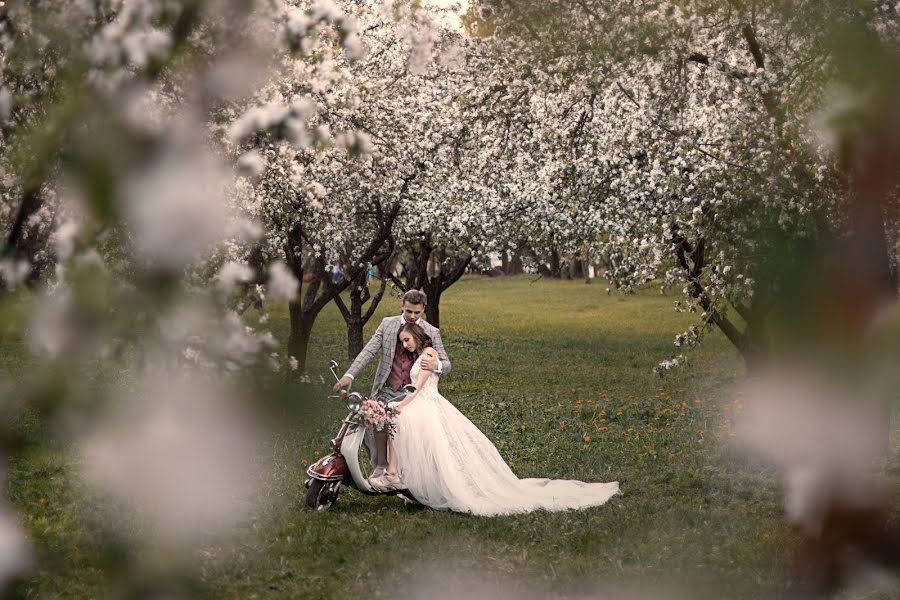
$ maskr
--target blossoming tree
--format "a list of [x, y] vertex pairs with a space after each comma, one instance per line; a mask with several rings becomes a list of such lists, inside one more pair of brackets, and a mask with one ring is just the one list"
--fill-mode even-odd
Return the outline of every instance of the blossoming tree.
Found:
[[[22, 451], [21, 426], [32, 415], [79, 454], [77, 475], [120, 505], [145, 508], [149, 526], [136, 532], [138, 538], [154, 540], [177, 556], [210, 536], [225, 535], [256, 508], [261, 500], [248, 483], [262, 471], [248, 460], [262, 441], [254, 395], [275, 385], [269, 374], [286, 363], [271, 333], [246, 325], [227, 304], [233, 286], [255, 276], [246, 264], [214, 260], [231, 239], [252, 245], [260, 230], [243, 212], [228, 209], [245, 191], [211, 122], [255, 92], [258, 74], [268, 75], [283, 57], [302, 51], [308, 58], [318, 47], [355, 53], [353, 26], [343, 13], [330, 4], [209, 2], [199, 0], [70, 2], [44, 1], [0, 5], [0, 158], [3, 238], [0, 277], [7, 292], [30, 276], [41, 285], [27, 304], [6, 294], [0, 300], [6, 341], [19, 340], [32, 353], [13, 381], [3, 381], [3, 402], [18, 408], [3, 425], [3, 458]], [[3, 587], [36, 557], [55, 556], [54, 542], [38, 531], [28, 541], [4, 505], [2, 528], [4, 554]], [[255, 172], [259, 162], [249, 155], [236, 162], [240, 172]], [[242, 125], [260, 125], [258, 114], [231, 116]], [[313, 87], [322, 75], [310, 70], [297, 75]], [[120, 528], [119, 511], [111, 511], [102, 526]], [[177, 558], [170, 563], [173, 582], [184, 574]], [[215, 268], [199, 287], [196, 273]], [[275, 276], [284, 289], [291, 280]]]
[[[813, 13], [811, 5], [784, 10], [774, 5], [741, 8], [699, 1], [687, 3], [656, 2], [638, 7], [579, 2], [527, 3], [512, 10], [507, 3], [481, 3], [489, 9], [473, 22], [492, 29], [498, 44], [530, 63], [520, 69], [558, 102], [542, 115], [547, 129], [568, 132], [562, 136], [543, 135], [549, 149], [543, 194], [566, 194], [592, 225], [598, 250], [614, 260], [606, 275], [627, 288], [662, 276], [666, 283], [682, 282], [684, 299], [678, 306], [701, 315], [697, 326], [676, 337], [676, 346], [692, 346], [709, 329], [716, 326], [752, 365], [767, 354], [766, 319], [777, 296], [787, 257], [798, 254], [809, 241], [836, 230], [848, 190], [832, 156], [820, 139], [809, 139], [807, 124], [815, 120], [824, 101], [834, 62], [828, 41], [837, 24], [858, 21], [890, 31], [891, 10], [873, 6], [852, 10], [839, 3], [827, 3]], [[680, 357], [662, 366], [678, 365]], [[533, 129], [522, 134], [534, 138]]]

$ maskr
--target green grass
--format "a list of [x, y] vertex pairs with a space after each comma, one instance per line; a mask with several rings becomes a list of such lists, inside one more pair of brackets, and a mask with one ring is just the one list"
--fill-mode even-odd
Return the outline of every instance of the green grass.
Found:
[[[369, 498], [347, 489], [333, 509], [322, 514], [302, 508], [304, 465], [326, 450], [344, 412], [333, 400], [314, 399], [303, 425], [274, 431], [270, 450], [275, 469], [263, 492], [270, 508], [232, 542], [209, 545], [198, 555], [202, 569], [190, 579], [197, 595], [213, 598], [342, 598], [353, 592], [376, 598], [421, 597], [462, 577], [481, 581], [488, 598], [504, 593], [572, 595], [628, 584], [686, 590], [689, 597], [758, 598], [780, 585], [791, 534], [779, 523], [780, 495], [770, 473], [747, 467], [728, 452], [730, 393], [744, 370], [734, 351], [718, 333], [708, 337], [686, 370], [661, 379], [653, 375], [653, 366], [673, 353], [672, 337], [689, 325], [688, 317], [672, 311], [673, 298], [647, 293], [624, 297], [605, 295], [604, 285], [519, 278], [466, 278], [449, 290], [442, 301], [442, 333], [454, 370], [441, 381], [441, 391], [491, 439], [518, 475], [621, 481], [622, 494], [601, 507], [575, 512], [484, 518], [405, 507], [397, 498]], [[70, 476], [64, 454], [29, 456], [11, 465], [9, 488], [12, 502], [26, 515], [26, 524], [41, 546], [68, 557], [38, 568], [24, 587], [35, 598], [101, 596], [114, 583], [103, 569], [117, 558], [101, 554], [96, 501]], [[343, 320], [331, 305], [316, 323], [309, 360], [311, 370], [322, 374], [331, 357], [347, 367]], [[383, 316], [397, 313], [399, 301], [389, 297], [365, 330], [369, 336]], [[272, 311], [270, 327], [284, 341], [288, 319], [283, 307]], [[374, 364], [356, 381], [367, 391]]]
[[[759, 581], [772, 581], [778, 566], [778, 501], [774, 487], [760, 478], [738, 478], [733, 462], [723, 458], [717, 444], [719, 405], [743, 369], [734, 352], [720, 336], [711, 336], [688, 372], [662, 380], [653, 375], [653, 366], [673, 352], [672, 337], [690, 322], [672, 310], [672, 299], [657, 295], [607, 296], [599, 284], [522, 279], [466, 279], [450, 289], [442, 301], [442, 332], [454, 369], [441, 383], [442, 392], [490, 437], [518, 475], [621, 481], [623, 495], [596, 509], [559, 514], [542, 513], [493, 519], [406, 509], [394, 499], [370, 499], [349, 491], [330, 514], [303, 513], [289, 503], [272, 518], [270, 531], [248, 543], [241, 560], [230, 560], [209, 579], [238, 598], [265, 584], [272, 598], [290, 598], [316, 589], [320, 597], [337, 597], [354, 586], [376, 596], [387, 596], [421, 564], [505, 574], [512, 580], [527, 579], [552, 588], [639, 577], [646, 583], [671, 584], [672, 577], [715, 586], [725, 578], [733, 582], [732, 589], [759, 590]], [[341, 356], [341, 322], [334, 312], [324, 315], [315, 332], [310, 365], [324, 364], [331, 355]], [[314, 450], [324, 450], [341, 413], [337, 407], [319, 425], [321, 433], [297, 444], [298, 457], [312, 460]], [[366, 331], [373, 331], [381, 317], [398, 312], [397, 300], [388, 299]], [[276, 561], [280, 569], [265, 568]]]

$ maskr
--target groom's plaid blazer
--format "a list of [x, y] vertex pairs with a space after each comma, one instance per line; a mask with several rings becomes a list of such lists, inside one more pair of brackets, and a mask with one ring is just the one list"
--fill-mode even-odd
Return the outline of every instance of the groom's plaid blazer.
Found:
[[[346, 373], [355, 378], [375, 355], [380, 350], [381, 354], [379, 363], [374, 378], [372, 392], [372, 398], [380, 391], [389, 377], [398, 341], [399, 329], [405, 321], [402, 315], [384, 318], [373, 336], [356, 358]], [[429, 336], [441, 362], [441, 375], [447, 375], [451, 368], [451, 364], [442, 342], [439, 329], [420, 319], [418, 323]]]

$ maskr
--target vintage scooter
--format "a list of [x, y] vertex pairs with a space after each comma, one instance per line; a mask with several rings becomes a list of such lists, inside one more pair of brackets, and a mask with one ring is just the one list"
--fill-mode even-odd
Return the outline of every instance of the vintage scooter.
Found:
[[[395, 490], [384, 492], [376, 491], [368, 482], [368, 468], [360, 460], [360, 449], [364, 439], [366, 430], [360, 413], [365, 397], [357, 392], [349, 393], [343, 387], [337, 396], [330, 396], [347, 402], [349, 413], [343, 420], [337, 435], [331, 441], [333, 451], [310, 466], [307, 470], [308, 478], [305, 483], [307, 489], [306, 506], [320, 510], [326, 510], [336, 503], [342, 485], [348, 485], [362, 493], [370, 496], [402, 494], [415, 503], [415, 498], [406, 490]], [[410, 384], [400, 389], [394, 397], [387, 400], [385, 404], [401, 400], [407, 395], [415, 392], [415, 387]], [[330, 369], [336, 380], [340, 381], [336, 371], [338, 364], [332, 360], [330, 364]]]

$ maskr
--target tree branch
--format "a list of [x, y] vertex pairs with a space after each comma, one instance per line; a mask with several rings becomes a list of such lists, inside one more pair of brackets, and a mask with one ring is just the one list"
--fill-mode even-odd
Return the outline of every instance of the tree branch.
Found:
[[382, 276], [380, 287], [378, 291], [372, 299], [367, 310], [363, 316], [362, 319], [365, 324], [373, 315], [379, 304], [386, 290], [387, 280]]
[[765, 69], [765, 61], [763, 53], [758, 41], [754, 30], [751, 24], [747, 23], [742, 29], [742, 34], [748, 45], [748, 48], [754, 60], [755, 64], [758, 69]]
[[441, 292], [445, 291], [454, 283], [459, 280], [466, 270], [474, 257], [474, 254], [468, 253], [466, 257], [462, 260], [458, 261], [456, 268], [454, 269], [442, 283]]
[[16, 216], [8, 233], [3, 251], [1, 257], [11, 256], [18, 247], [25, 230], [25, 224], [30, 216], [36, 212], [40, 207], [40, 203], [39, 188], [29, 184], [24, 191]]
[[687, 60], [708, 66], [710, 65], [710, 60], [708, 56], [702, 53], [698, 52], [693, 52], [688, 56]]
[[334, 299], [335, 303], [338, 307], [343, 317], [347, 321], [349, 321], [351, 317], [350, 311], [347, 307], [342, 297], [338, 293]]

